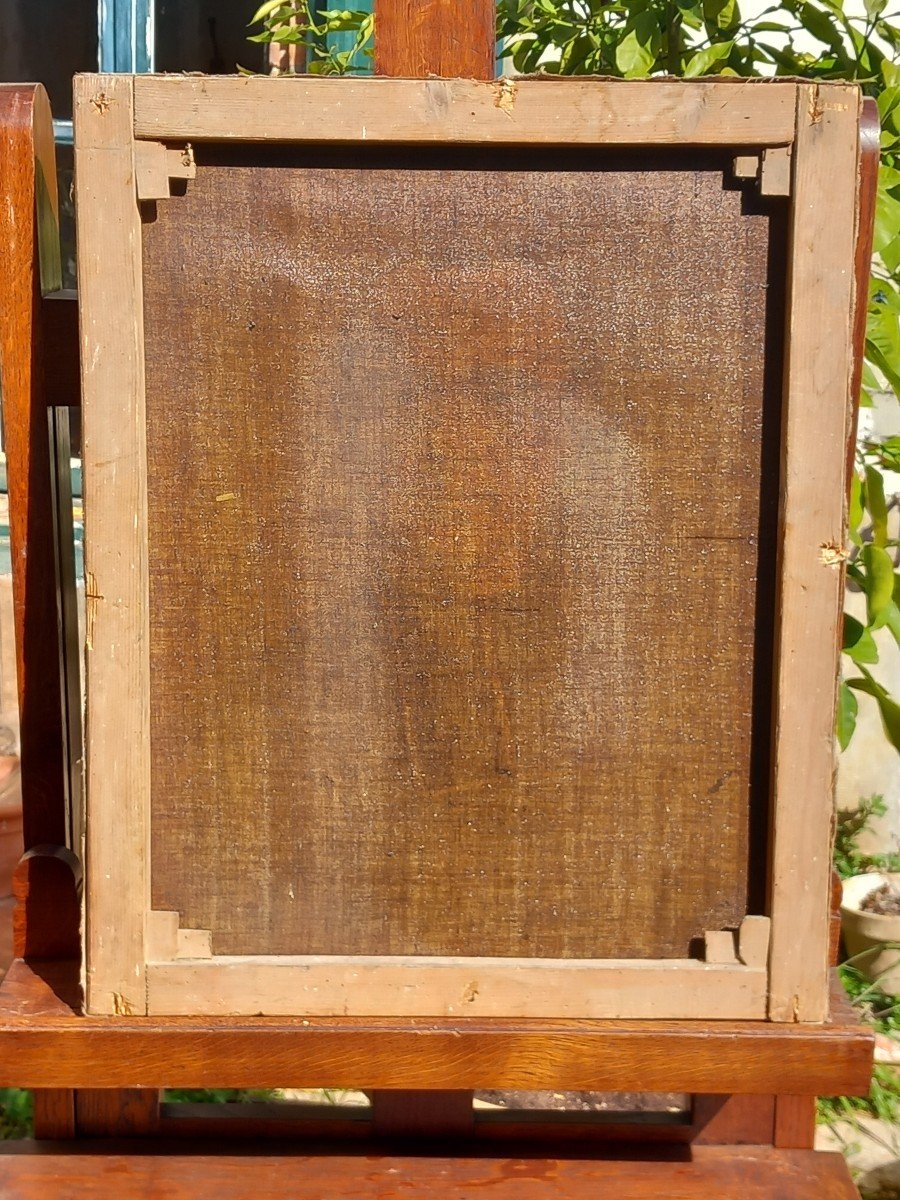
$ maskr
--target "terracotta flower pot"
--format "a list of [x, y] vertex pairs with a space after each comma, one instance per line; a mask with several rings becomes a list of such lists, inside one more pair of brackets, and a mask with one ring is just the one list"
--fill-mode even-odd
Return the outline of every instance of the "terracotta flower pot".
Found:
[[860, 906], [864, 899], [887, 882], [900, 886], [900, 874], [884, 874], [872, 872], [846, 879], [843, 883], [841, 911], [844, 940], [849, 958], [854, 960], [853, 965], [868, 979], [889, 995], [900, 995], [900, 915], [885, 915], [861, 910]]

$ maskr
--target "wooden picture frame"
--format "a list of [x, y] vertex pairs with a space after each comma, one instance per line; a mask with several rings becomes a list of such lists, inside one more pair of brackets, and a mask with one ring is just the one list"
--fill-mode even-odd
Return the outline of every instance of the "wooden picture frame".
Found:
[[[746, 81], [628, 82], [593, 80], [364, 80], [92, 76], [75, 79], [75, 129], [86, 506], [87, 679], [86, 946], [89, 1012], [100, 1014], [412, 1017], [709, 1018], [818, 1022], [826, 1019], [835, 670], [843, 572], [845, 463], [850, 426], [860, 91], [852, 85]], [[736, 174], [754, 173], [764, 195], [787, 196], [790, 218], [785, 350], [767, 911], [748, 915], [736, 930], [709, 930], [704, 959], [602, 960], [356, 956], [211, 956], [208, 931], [180, 928], [178, 913], [152, 911], [150, 891], [149, 592], [141, 203], [168, 200], [173, 180], [191, 179], [195, 169], [190, 146], [203, 142], [473, 146], [714, 147], [734, 152]]]

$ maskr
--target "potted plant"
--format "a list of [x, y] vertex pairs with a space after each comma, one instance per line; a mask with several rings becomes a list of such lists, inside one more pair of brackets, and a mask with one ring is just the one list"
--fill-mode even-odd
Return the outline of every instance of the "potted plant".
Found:
[[900, 995], [900, 873], [871, 871], [849, 877], [843, 881], [841, 910], [843, 935], [849, 958], [861, 973], [888, 995]]

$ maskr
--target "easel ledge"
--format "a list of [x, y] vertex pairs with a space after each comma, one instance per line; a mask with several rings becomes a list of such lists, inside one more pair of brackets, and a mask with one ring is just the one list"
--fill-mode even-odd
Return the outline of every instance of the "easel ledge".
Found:
[[875, 1035], [859, 1023], [835, 975], [833, 981], [832, 1020], [824, 1025], [757, 1022], [501, 1020], [460, 1021], [419, 1019], [173, 1017], [81, 1016], [76, 1012], [76, 963], [15, 961], [0, 989], [0, 1084], [40, 1088], [206, 1088], [315, 1087], [381, 1089], [541, 1089], [587, 1091], [651, 1091], [759, 1095], [866, 1094]]

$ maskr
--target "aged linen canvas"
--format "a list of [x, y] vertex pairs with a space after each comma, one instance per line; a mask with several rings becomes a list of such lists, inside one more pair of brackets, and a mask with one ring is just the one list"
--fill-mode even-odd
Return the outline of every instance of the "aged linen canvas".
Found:
[[614, 155], [603, 151], [199, 147], [196, 180], [144, 213], [143, 248], [149, 522], [152, 908], [180, 912], [182, 927], [210, 930], [214, 955], [442, 955], [685, 959], [706, 930], [734, 926], [763, 903], [778, 436], [784, 209], [733, 183], [728, 153]]

